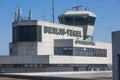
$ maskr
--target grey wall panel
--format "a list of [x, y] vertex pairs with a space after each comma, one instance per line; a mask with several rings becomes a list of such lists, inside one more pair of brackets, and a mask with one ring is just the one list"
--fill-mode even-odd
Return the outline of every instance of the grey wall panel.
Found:
[[49, 62], [49, 56], [0, 56], [0, 64], [31, 64], [35, 63], [42, 64], [48, 64]]
[[73, 47], [73, 39], [57, 39], [55, 40], [54, 41], [54, 47]]

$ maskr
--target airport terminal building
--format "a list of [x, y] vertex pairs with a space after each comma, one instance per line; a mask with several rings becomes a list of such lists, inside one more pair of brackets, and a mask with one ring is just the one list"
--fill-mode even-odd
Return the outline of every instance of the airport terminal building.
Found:
[[112, 58], [112, 50], [111, 43], [108, 43], [99, 41], [95, 41], [89, 38], [93, 38], [93, 33], [96, 16], [95, 14], [91, 12], [86, 10], [76, 11], [67, 11], [58, 17], [59, 19], [60, 24], [38, 20], [32, 20], [31, 18], [31, 14], [29, 14], [29, 19], [25, 20], [22, 19], [20, 14], [16, 14], [19, 13], [19, 10], [15, 12], [15, 20], [12, 24], [12, 41], [9, 45], [9, 49], [10, 53], [9, 56], [0, 56], [0, 62], [1, 72], [48, 72], [69, 71], [104, 71], [111, 70]]

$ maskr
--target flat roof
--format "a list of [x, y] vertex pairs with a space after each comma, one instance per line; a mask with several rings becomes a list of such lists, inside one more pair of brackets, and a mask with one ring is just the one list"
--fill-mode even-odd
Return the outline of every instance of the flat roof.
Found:
[[95, 17], [97, 16], [93, 13], [89, 11], [66, 11], [65, 13], [60, 16], [65, 15], [87, 15]]

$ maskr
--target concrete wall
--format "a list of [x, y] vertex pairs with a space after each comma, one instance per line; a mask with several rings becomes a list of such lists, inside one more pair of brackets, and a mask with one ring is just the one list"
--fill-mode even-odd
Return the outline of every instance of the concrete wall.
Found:
[[48, 64], [49, 62], [49, 56], [0, 56], [0, 64]]
[[[37, 42], [18, 42], [16, 43], [10, 43], [10, 47], [9, 50], [10, 48], [10, 53], [11, 53], [13, 53], [9, 55], [20, 56], [26, 56], [30, 55], [28, 56], [33, 55], [37, 55]], [[11, 51], [12, 49], [12, 52]]]
[[37, 42], [37, 55], [54, 55], [54, 47], [53, 42]]
[[63, 64], [108, 64], [107, 58], [105, 57], [90, 57], [76, 56], [50, 56], [49, 60], [50, 58], [50, 63], [53, 64], [58, 64], [56, 63]]
[[[83, 39], [83, 33], [83, 28], [81, 27], [73, 26], [60, 24], [48, 22], [41, 21], [37, 21], [37, 25], [43, 26], [42, 27], [42, 40], [45, 41], [50, 42], [51, 39], [53, 42], [53, 39], [77, 39], [75, 38]], [[67, 34], [63, 35], [52, 34], [44, 33], [44, 27], [46, 26], [56, 28], [68, 29], [72, 30], [81, 31], [81, 34], [82, 36], [80, 37], [67, 36]]]

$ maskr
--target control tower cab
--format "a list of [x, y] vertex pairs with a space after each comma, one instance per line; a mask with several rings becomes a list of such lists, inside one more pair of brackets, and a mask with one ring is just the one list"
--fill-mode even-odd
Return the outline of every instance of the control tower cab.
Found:
[[76, 9], [75, 11], [67, 11], [61, 15], [59, 16], [58, 17], [60, 24], [72, 25], [80, 27], [83, 27], [83, 39], [85, 40], [89, 38], [87, 37], [92, 37], [93, 32], [94, 28], [94, 27], [96, 16], [95, 14], [85, 9], [86, 10], [79, 10], [78, 8], [82, 6], [78, 6], [76, 7], [72, 7]]

